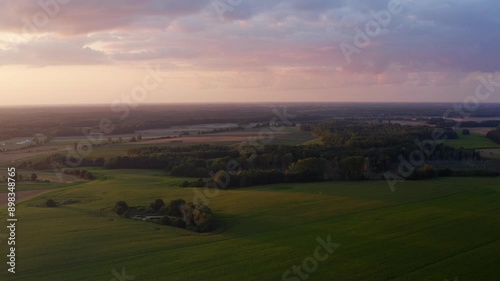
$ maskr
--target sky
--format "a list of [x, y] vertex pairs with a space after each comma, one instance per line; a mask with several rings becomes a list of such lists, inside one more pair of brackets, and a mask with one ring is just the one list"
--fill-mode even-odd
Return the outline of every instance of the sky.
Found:
[[[327, 102], [461, 102], [471, 98], [480, 84], [479, 78], [500, 82], [500, 34], [497, 30], [500, 25], [500, 1], [491, 0], [218, 0], [0, 0], [0, 105], [91, 104], [109, 104], [119, 101], [132, 103], [239, 102]], [[480, 102], [500, 102], [500, 89]]]

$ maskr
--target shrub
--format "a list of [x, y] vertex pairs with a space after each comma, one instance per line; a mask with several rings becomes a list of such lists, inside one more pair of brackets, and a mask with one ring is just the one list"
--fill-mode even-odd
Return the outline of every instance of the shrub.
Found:
[[184, 220], [180, 218], [177, 218], [172, 221], [172, 226], [180, 228], [186, 228], [186, 224]]
[[213, 228], [215, 221], [213, 214], [210, 208], [206, 206], [202, 205], [196, 205], [190, 202], [182, 206], [182, 210], [183, 214], [183, 218], [187, 226], [186, 228], [189, 230], [199, 232], [208, 232]]
[[164, 225], [170, 225], [168, 226], [172, 225], [172, 220], [167, 216], [162, 217], [159, 221], [159, 224]]
[[50, 199], [46, 201], [45, 205], [50, 208], [57, 207], [57, 204], [54, 200]]
[[215, 222], [215, 218], [210, 208], [206, 207], [208, 206], [197, 205], [194, 211], [193, 212], [193, 220], [199, 232], [207, 232], [214, 228]]
[[121, 215], [125, 212], [128, 211], [129, 208], [126, 202], [124, 201], [119, 201], [115, 204], [114, 211], [117, 213], [115, 214]]
[[187, 225], [186, 228], [187, 230], [195, 232], [200, 232], [197, 226], [193, 225]]
[[164, 215], [167, 215], [169, 211], [169, 210], [168, 206], [165, 205], [163, 206], [162, 207], [158, 209], [157, 213]]
[[186, 201], [182, 199], [178, 199], [176, 200], [172, 200], [169, 205], [169, 210], [168, 214], [169, 216], [182, 217], [183, 215], [181, 208], [186, 202]]
[[163, 200], [161, 199], [157, 199], [152, 203], [150, 204], [150, 208], [154, 210], [154, 211], [158, 211], [161, 208], [165, 206], [165, 204]]

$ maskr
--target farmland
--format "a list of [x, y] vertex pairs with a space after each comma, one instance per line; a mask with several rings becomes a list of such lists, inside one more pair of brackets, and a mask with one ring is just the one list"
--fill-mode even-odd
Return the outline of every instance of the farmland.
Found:
[[[420, 280], [442, 280], [456, 276], [464, 280], [493, 280], [499, 273], [496, 265], [500, 246], [499, 208], [496, 202], [500, 199], [499, 178], [481, 178], [467, 179], [445, 178], [423, 181], [408, 181], [401, 184], [392, 194], [384, 181], [350, 182], [332, 182], [274, 185], [232, 190], [220, 190], [219, 195], [210, 199], [209, 205], [218, 216], [222, 226], [211, 234], [198, 234], [175, 228], [122, 219], [109, 211], [116, 201], [124, 200], [133, 205], [145, 204], [157, 198], [192, 200], [195, 194], [193, 188], [178, 188], [182, 178], [172, 178], [160, 172], [151, 171], [109, 170], [96, 169], [91, 171], [100, 178], [96, 181], [56, 189], [19, 205], [18, 247], [20, 268], [15, 280], [107, 280], [113, 278], [112, 269], [145, 280], [281, 280], [283, 273], [310, 255], [317, 245], [316, 239], [331, 236], [332, 241], [341, 245], [326, 261], [319, 263], [317, 271], [312, 273], [309, 280]], [[78, 200], [79, 203], [52, 209], [31, 206], [49, 198]]]
[[[15, 167], [17, 172], [16, 280], [215, 280], [291, 280], [396, 280], [492, 280], [500, 273], [496, 268], [500, 246], [499, 145], [484, 136], [484, 128], [471, 128], [472, 135], [465, 136], [449, 127], [397, 123], [401, 109], [394, 105], [392, 110], [372, 110], [372, 117], [360, 118], [355, 107], [341, 111], [345, 118], [329, 116], [337, 108], [312, 110], [294, 105], [298, 122], [270, 122], [269, 109], [221, 106], [204, 116], [214, 123], [194, 120], [196, 113], [186, 110], [179, 118], [159, 111], [141, 112], [130, 122], [116, 123], [117, 131], [89, 138], [82, 130], [89, 129], [99, 132], [99, 118], [109, 117], [104, 109], [98, 109], [86, 120], [72, 120], [67, 110], [39, 110], [45, 114], [39, 118], [21, 115], [19, 120], [41, 122], [38, 128], [24, 127], [26, 133], [42, 131], [47, 138], [19, 136], [14, 126], [3, 128], [3, 150], [0, 154], [0, 168]], [[184, 226], [141, 222], [134, 214], [151, 215], [151, 203], [160, 201], [168, 203], [180, 199], [187, 201], [177, 207]], [[435, 128], [442, 131], [443, 140], [431, 145], [432, 151], [411, 175], [404, 176], [398, 165], [401, 157], [408, 157], [423, 149], [417, 142], [428, 140]], [[207, 207], [215, 217], [204, 232], [191, 226], [184, 211], [189, 202], [200, 203], [197, 210]], [[387, 170], [396, 173], [397, 180], [393, 191], [383, 178]], [[133, 215], [118, 215], [115, 206], [118, 201], [124, 201]], [[6, 216], [7, 193], [0, 193], [1, 218]], [[408, 106], [425, 121], [429, 108]], [[173, 217], [165, 210], [154, 213], [159, 221], [168, 221]], [[0, 232], [0, 244], [5, 245], [6, 231], [5, 227]], [[225, 174], [229, 176], [226, 186], [220, 183]], [[3, 270], [0, 280], [10, 280]], [[47, 208], [48, 202], [56, 202], [57, 207]], [[0, 262], [6, 262], [6, 254], [1, 254]], [[231, 163], [236, 163], [236, 170], [230, 170]], [[76, 165], [67, 160], [76, 157]], [[8, 182], [6, 173], [0, 177]], [[172, 118], [161, 123], [163, 117]]]
[[500, 145], [489, 139], [485, 136], [486, 135], [475, 133], [473, 133], [469, 135], [460, 135], [459, 133], [459, 139], [455, 140], [448, 140], [447, 143], [451, 146], [458, 148], [463, 147], [461, 148], [470, 149], [475, 149], [496, 148], [500, 148]]

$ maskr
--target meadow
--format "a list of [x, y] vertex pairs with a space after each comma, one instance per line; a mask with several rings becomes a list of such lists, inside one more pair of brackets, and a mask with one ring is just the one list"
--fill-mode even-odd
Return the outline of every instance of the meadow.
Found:
[[[130, 205], [145, 205], [157, 198], [168, 200], [182, 198], [191, 202], [199, 189], [177, 187], [184, 179], [171, 177], [159, 171], [89, 169], [99, 178], [95, 182], [75, 183], [67, 187], [53, 186], [53, 191], [21, 203], [17, 210], [19, 219], [17, 232], [18, 262], [16, 280], [118, 280], [112, 272], [136, 277], [133, 280], [260, 280], [282, 280], [283, 273], [311, 256], [318, 245], [317, 239], [331, 237], [331, 241], [341, 245], [324, 261], [319, 262], [316, 270], [308, 274], [307, 280], [452, 280], [457, 276], [462, 280], [495, 280], [500, 272], [498, 268], [500, 244], [500, 208], [497, 203], [500, 198], [500, 178], [441, 178], [423, 181], [407, 181], [398, 185], [393, 194], [384, 181], [342, 182], [325, 182], [294, 184], [283, 184], [220, 191], [218, 195], [210, 198], [208, 203], [218, 217], [219, 227], [211, 233], [199, 234], [181, 229], [119, 218], [111, 210], [116, 201], [124, 200]], [[32, 206], [49, 199], [78, 200], [78, 203], [54, 208], [42, 208]], [[291, 274], [287, 280], [305, 280], [297, 275]], [[7, 280], [7, 274], [2, 271], [0, 279]], [[1, 262], [5, 264], [6, 257], [2, 254]], [[2, 218], [7, 213], [2, 209]]]
[[453, 140], [446, 140], [446, 144], [456, 148], [473, 149], [485, 149], [489, 148], [492, 149], [496, 148], [496, 149], [500, 148], [500, 144], [495, 143], [493, 140], [487, 138], [485, 134], [481, 134], [473, 132], [469, 135], [465, 135], [459, 134], [459, 139]]

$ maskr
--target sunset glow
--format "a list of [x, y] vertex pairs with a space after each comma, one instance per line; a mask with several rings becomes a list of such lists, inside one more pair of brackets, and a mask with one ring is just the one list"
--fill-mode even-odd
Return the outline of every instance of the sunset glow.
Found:
[[[243, 1], [234, 7], [220, 6], [218, 1], [204, 0], [182, 1], [134, 0], [84, 1], [51, 0], [41, 1], [0, 1], [0, 105], [91, 103], [109, 103], [128, 92], [147, 75], [146, 67], [160, 68], [165, 78], [159, 87], [152, 90], [144, 102], [151, 103], [204, 102], [291, 101], [431, 102], [438, 101], [461, 101], [477, 87], [477, 76], [500, 78], [499, 34], [492, 28], [498, 25], [498, 3], [493, 1], [384, 1]], [[499, 96], [493, 96], [486, 102], [500, 102]]]

